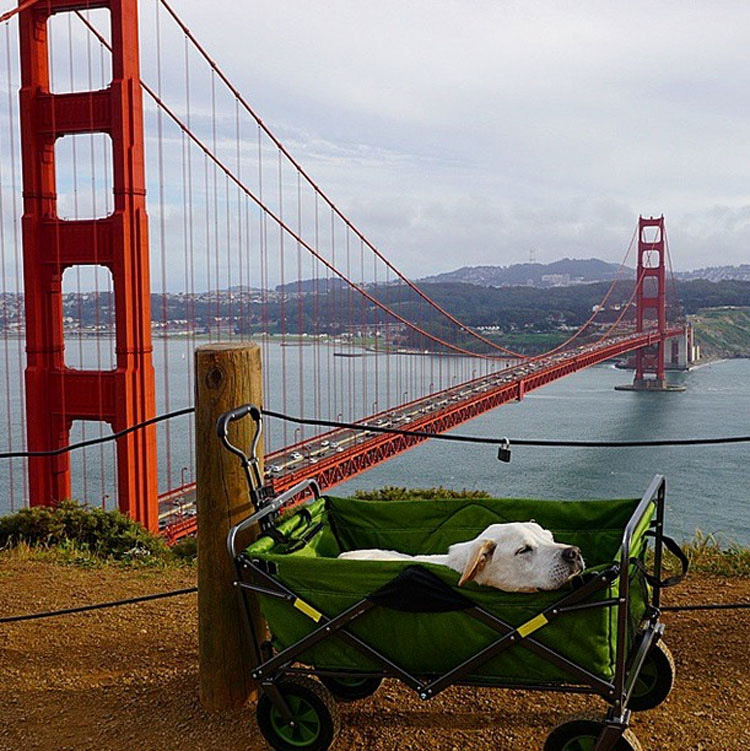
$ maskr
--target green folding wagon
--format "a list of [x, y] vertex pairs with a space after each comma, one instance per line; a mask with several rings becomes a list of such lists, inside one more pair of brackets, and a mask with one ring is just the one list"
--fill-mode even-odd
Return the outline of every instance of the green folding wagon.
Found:
[[[361, 700], [375, 693], [384, 678], [398, 678], [426, 702], [451, 685], [596, 694], [610, 707], [602, 719], [577, 719], [560, 724], [547, 736], [544, 751], [632, 751], [641, 747], [628, 727], [631, 713], [651, 709], [665, 700], [674, 682], [674, 661], [662, 638], [664, 627], [659, 621], [660, 590], [683, 579], [688, 562], [679, 547], [663, 533], [666, 480], [657, 474], [641, 499], [558, 501], [522, 499], [453, 499], [372, 501], [321, 495], [316, 482], [307, 479], [276, 498], [265, 497], [255, 452], [262, 424], [261, 412], [250, 404], [221, 416], [217, 433], [226, 447], [242, 459], [256, 512], [230, 530], [227, 546], [236, 568], [241, 604], [249, 616], [252, 596], [257, 597], [270, 633], [258, 633], [246, 617], [256, 664], [252, 674], [262, 689], [256, 712], [259, 728], [271, 746], [279, 751], [325, 751], [339, 732], [336, 702]], [[473, 538], [491, 523], [525, 521], [533, 518], [559, 540], [580, 548], [589, 568], [558, 591], [512, 594], [472, 583], [458, 588], [458, 574], [447, 567], [408, 561], [341, 560], [336, 556], [352, 549], [377, 548], [412, 554], [444, 553], [451, 544]], [[250, 457], [227, 440], [228, 424], [247, 415], [257, 422]], [[662, 559], [665, 546], [681, 560], [682, 574], [662, 581]], [[244, 550], [237, 545], [239, 532], [258, 523], [261, 535]]]

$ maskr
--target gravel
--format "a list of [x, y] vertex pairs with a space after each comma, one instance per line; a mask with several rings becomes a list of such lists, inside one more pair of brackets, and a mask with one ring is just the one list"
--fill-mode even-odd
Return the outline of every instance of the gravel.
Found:
[[[256, 729], [253, 706], [220, 713], [206, 713], [198, 702], [196, 596], [192, 595], [72, 616], [0, 626], [0, 751], [214, 751], [245, 751], [266, 748]], [[411, 691], [394, 681], [387, 681], [373, 698], [340, 707], [342, 731], [334, 749], [462, 751], [468, 749], [539, 751], [553, 726], [575, 714], [590, 711], [603, 715], [605, 704], [594, 697], [453, 687], [428, 703], [420, 702]], [[666, 640], [675, 655], [678, 670], [676, 687], [667, 702], [655, 710], [634, 717], [632, 728], [646, 751], [746, 751], [750, 745], [750, 610], [665, 614]], [[15, 614], [96, 602], [192, 586], [196, 579], [194, 570], [142, 571], [108, 568], [89, 570], [5, 554], [0, 555], [0, 614]], [[721, 579], [695, 575], [667, 596], [665, 603], [750, 601], [750, 579]]]

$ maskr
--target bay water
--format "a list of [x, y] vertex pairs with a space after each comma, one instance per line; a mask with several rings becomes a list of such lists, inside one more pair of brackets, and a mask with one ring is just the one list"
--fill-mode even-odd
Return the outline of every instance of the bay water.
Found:
[[[750, 444], [707, 446], [606, 449], [513, 447], [513, 438], [563, 439], [605, 441], [750, 435], [750, 359], [709, 363], [686, 373], [670, 374], [670, 379], [688, 387], [683, 393], [615, 392], [614, 385], [630, 382], [633, 374], [603, 363], [526, 395], [522, 402], [507, 404], [453, 429], [456, 434], [511, 438], [512, 462], [499, 463], [495, 446], [428, 441], [331, 490], [337, 495], [386, 485], [483, 489], [495, 496], [565, 499], [640, 497], [656, 472], [667, 477], [667, 528], [678, 539], [691, 539], [696, 530], [719, 535], [723, 542], [750, 545]], [[321, 401], [334, 400], [323, 412], [349, 419], [346, 406], [353, 406], [357, 415], [387, 408], [388, 392], [411, 399], [433, 382], [436, 390], [473, 376], [471, 361], [455, 358], [422, 357], [410, 373], [424, 383], [407, 382], [406, 356], [400, 356], [386, 379], [377, 357], [362, 357], [357, 364], [367, 385], [349, 399], [344, 357], [332, 360], [342, 371], [338, 385], [309, 379], [304, 399], [309, 416], [316, 387]], [[190, 343], [169, 340], [166, 347], [155, 341], [155, 366], [157, 371], [158, 413], [191, 405]], [[79, 454], [72, 466], [75, 496], [89, 499], [112, 507], [116, 499], [112, 443]], [[160, 489], [193, 480], [194, 440], [187, 417], [172, 422], [168, 437], [164, 425], [159, 427]], [[23, 413], [18, 381], [20, 371], [11, 348], [0, 369], [9, 368], [10, 397], [0, 401], [0, 424], [7, 433], [2, 449], [17, 448]], [[274, 342], [263, 347], [271, 385], [278, 385], [282, 359], [295, 377], [299, 369], [298, 355], [304, 351], [303, 372], [308, 373], [313, 361], [310, 348], [283, 347]], [[24, 496], [22, 463], [3, 460], [4, 481], [0, 483], [0, 514], [21, 506]], [[267, 441], [270, 448], [286, 445], [311, 433], [269, 421]], [[301, 394], [290, 388], [285, 411], [299, 415]], [[82, 366], [93, 367], [97, 349], [92, 342], [84, 342]], [[76, 423], [70, 440], [81, 440], [83, 423]], [[275, 409], [283, 409], [278, 393], [266, 401]], [[99, 429], [89, 423], [84, 437], [97, 437]], [[165, 350], [169, 349], [168, 379], [163, 366]], [[169, 382], [169, 404], [164, 397], [164, 383]], [[171, 445], [169, 462], [164, 462], [167, 442]], [[378, 383], [374, 371], [381, 370]]]
[[750, 443], [709, 446], [608, 449], [512, 447], [512, 438], [563, 439], [605, 441], [750, 435], [750, 360], [737, 360], [709, 364], [683, 374], [671, 374], [670, 380], [686, 384], [687, 390], [681, 393], [615, 392], [615, 385], [629, 382], [633, 373], [602, 364], [565, 378], [526, 396], [521, 403], [511, 403], [484, 414], [455, 429], [453, 433], [511, 438], [512, 459], [509, 464], [498, 462], [494, 446], [429, 441], [337, 487], [334, 493], [346, 495], [356, 490], [392, 485], [419, 487], [436, 486], [487, 490], [492, 496], [567, 499], [640, 497], [656, 472], [667, 476], [667, 530], [679, 539], [691, 539], [697, 530], [718, 535], [724, 543], [750, 544]]

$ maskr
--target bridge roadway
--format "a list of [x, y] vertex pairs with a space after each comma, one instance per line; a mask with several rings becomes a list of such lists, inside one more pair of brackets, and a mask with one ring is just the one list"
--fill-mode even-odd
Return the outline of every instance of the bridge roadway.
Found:
[[[584, 345], [504, 369], [495, 373], [471, 380], [362, 419], [357, 422], [381, 427], [392, 427], [435, 433], [442, 433], [482, 413], [512, 401], [519, 401], [527, 393], [580, 370], [658, 342], [659, 332], [644, 332], [612, 337], [592, 345]], [[303, 479], [314, 477], [323, 489], [329, 488], [358, 474], [422, 442], [428, 438], [348, 429], [336, 429], [271, 453], [265, 457], [265, 480], [278, 494]], [[170, 541], [191, 533], [196, 529], [194, 502], [195, 490], [193, 484], [160, 497], [160, 525]], [[682, 328], [667, 330], [662, 337], [666, 339], [685, 334]]]

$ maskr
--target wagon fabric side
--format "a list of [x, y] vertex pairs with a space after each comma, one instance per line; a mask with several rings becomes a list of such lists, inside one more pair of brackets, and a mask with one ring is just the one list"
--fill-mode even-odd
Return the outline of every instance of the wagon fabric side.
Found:
[[[639, 502], [635, 499], [596, 501], [545, 501], [525, 499], [483, 499], [396, 501], [367, 501], [325, 496], [277, 526], [281, 535], [260, 537], [244, 552], [299, 597], [295, 607], [287, 601], [260, 594], [260, 604], [278, 650], [299, 641], [316, 627], [316, 612], [332, 617], [384, 587], [414, 564], [409, 561], [337, 560], [339, 552], [363, 548], [377, 548], [424, 554], [445, 552], [450, 544], [472, 538], [491, 523], [535, 520], [554, 533], [556, 540], [580, 547], [588, 567], [583, 578], [618, 560], [623, 531]], [[378, 606], [350, 626], [352, 633], [414, 675], [441, 675], [496, 640], [498, 633], [459, 610], [443, 612], [409, 612]], [[614, 677], [617, 642], [616, 607], [597, 607], [566, 613], [548, 624], [534, 624], [534, 638], [607, 682]], [[420, 564], [452, 589], [514, 626], [533, 622], [536, 616], [562, 598], [574, 585], [554, 592], [506, 593], [471, 583], [458, 589], [458, 573], [441, 566]], [[565, 671], [528, 650], [514, 648], [497, 655], [468, 678], [478, 682], [504, 684], [560, 684], [574, 682]], [[307, 650], [299, 660], [320, 670], [377, 672], [382, 668], [334, 635]], [[632, 641], [646, 611], [649, 591], [638, 568], [627, 562], [631, 569], [628, 642]], [[653, 515], [653, 507], [635, 531], [629, 555], [643, 559], [646, 548], [646, 533]], [[593, 595], [588, 602], [601, 602], [618, 598], [618, 580]], [[317, 529], [313, 537], [301, 545], [295, 540]]]

